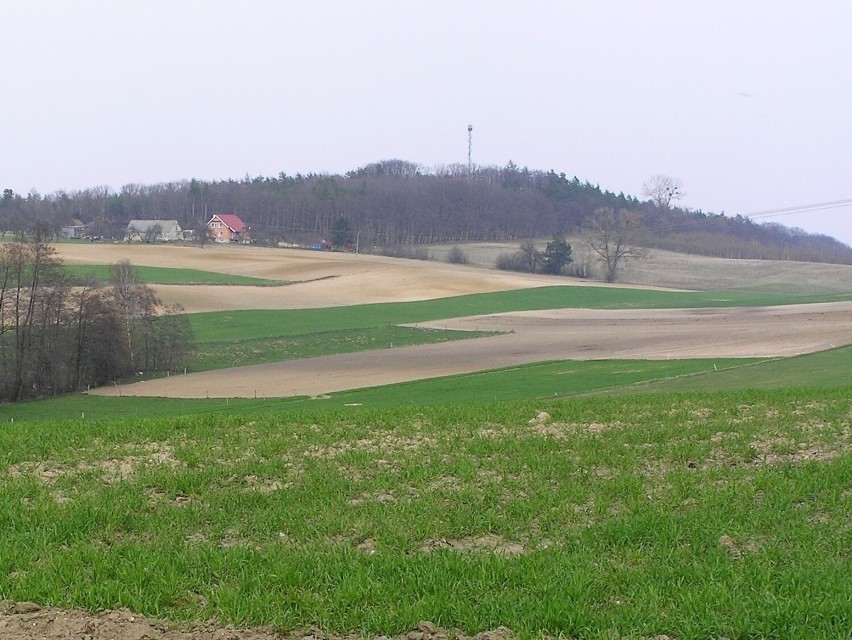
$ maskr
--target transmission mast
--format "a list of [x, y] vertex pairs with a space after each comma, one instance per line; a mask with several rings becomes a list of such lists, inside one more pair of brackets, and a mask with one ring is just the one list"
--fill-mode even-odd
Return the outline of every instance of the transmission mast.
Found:
[[472, 134], [473, 128], [471, 124], [469, 124], [467, 129], [468, 131], [468, 169], [469, 175], [472, 175]]

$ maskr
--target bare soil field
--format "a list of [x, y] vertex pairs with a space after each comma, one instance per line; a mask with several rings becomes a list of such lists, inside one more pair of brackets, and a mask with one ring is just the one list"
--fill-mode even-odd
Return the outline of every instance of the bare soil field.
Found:
[[204, 248], [192, 247], [116, 243], [112, 244], [56, 244], [58, 254], [66, 264], [110, 264], [126, 258], [135, 265], [194, 269], [286, 281], [294, 284], [278, 287], [154, 285], [156, 292], [166, 304], [180, 303], [189, 312], [248, 309], [318, 308], [359, 304], [423, 300], [474, 293], [499, 291], [584, 282], [550, 276], [518, 274], [426, 261], [408, 260], [360, 254], [220, 245], [208, 246]]
[[532, 363], [541, 361], [567, 359], [586, 360], [611, 358], [648, 359], [717, 357], [767, 357], [795, 355], [852, 343], [852, 302], [753, 308], [638, 310], [599, 310], [571, 309], [499, 314], [429, 322], [418, 326], [449, 329], [502, 331], [501, 335], [475, 339], [337, 355], [192, 374], [94, 390], [96, 394], [171, 397], [261, 397], [316, 396], [333, 392]]

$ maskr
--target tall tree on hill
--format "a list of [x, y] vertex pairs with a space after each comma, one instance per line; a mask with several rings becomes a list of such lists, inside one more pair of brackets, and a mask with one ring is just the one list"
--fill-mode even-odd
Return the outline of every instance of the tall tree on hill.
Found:
[[654, 205], [660, 209], [665, 210], [669, 209], [673, 201], [679, 200], [683, 197], [682, 184], [681, 179], [659, 174], [651, 177], [648, 181], [643, 184], [642, 195], [648, 197]]
[[615, 282], [618, 271], [625, 260], [639, 257], [643, 254], [636, 244], [640, 238], [641, 226], [638, 215], [634, 212], [623, 210], [616, 211], [609, 207], [598, 209], [594, 212], [587, 235], [587, 242], [594, 253], [598, 256], [604, 267], [605, 277], [606, 282]]

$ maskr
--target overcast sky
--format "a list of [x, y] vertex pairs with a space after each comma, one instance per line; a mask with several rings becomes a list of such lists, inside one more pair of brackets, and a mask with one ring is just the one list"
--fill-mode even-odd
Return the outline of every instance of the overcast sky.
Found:
[[468, 162], [467, 125], [473, 124], [473, 162], [479, 165], [505, 165], [509, 160], [532, 169], [553, 170], [636, 196], [652, 174], [681, 178], [687, 208], [746, 215], [817, 203], [846, 201], [845, 206], [755, 220], [775, 222], [833, 236], [852, 246], [852, 1], [826, 1], [600, 2], [487, 1], [259, 0], [0, 0], [0, 188], [46, 193], [105, 185], [118, 190], [125, 184], [317, 172], [341, 173], [381, 159], [401, 158], [429, 166]]

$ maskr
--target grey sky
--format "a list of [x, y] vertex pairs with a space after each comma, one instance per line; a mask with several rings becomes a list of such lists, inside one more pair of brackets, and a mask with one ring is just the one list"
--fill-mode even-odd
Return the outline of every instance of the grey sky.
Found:
[[[847, 1], [581, 2], [346, 1], [58, 0], [0, 0], [2, 95], [0, 102], [0, 186], [21, 193], [178, 180], [344, 171], [381, 159], [400, 158], [431, 166], [467, 161], [467, 124], [473, 124], [473, 162], [485, 165], [508, 163], [575, 175], [610, 190], [639, 195], [644, 181], [658, 172], [681, 178], [686, 196], [681, 204], [706, 211], [747, 214], [797, 205], [852, 199], [852, 3]], [[830, 235], [852, 245], [852, 205], [814, 212], [761, 219]]]

